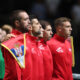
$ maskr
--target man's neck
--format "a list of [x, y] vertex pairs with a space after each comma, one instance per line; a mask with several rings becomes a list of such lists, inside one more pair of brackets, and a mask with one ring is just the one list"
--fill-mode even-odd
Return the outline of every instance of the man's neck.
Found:
[[64, 37], [62, 38], [67, 39], [67, 36], [61, 35], [63, 34], [55, 33], [61, 37]]

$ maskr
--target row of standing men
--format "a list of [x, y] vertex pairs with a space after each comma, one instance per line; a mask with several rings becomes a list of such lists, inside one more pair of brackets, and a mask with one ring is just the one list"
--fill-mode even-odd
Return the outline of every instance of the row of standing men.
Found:
[[56, 32], [52, 38], [52, 29], [51, 25], [47, 21], [41, 20], [39, 21], [37, 17], [33, 16], [30, 16], [30, 19], [27, 12], [23, 10], [15, 10], [15, 12], [14, 10], [10, 16], [10, 22], [13, 27], [10, 33], [10, 34], [7, 35], [1, 44], [1, 48], [3, 55], [5, 63], [5, 71], [4, 80], [73, 80], [72, 75], [72, 52], [70, 43], [67, 39], [70, 37], [72, 29], [71, 26], [70, 19], [69, 19], [65, 17], [61, 17], [55, 20], [54, 24]]

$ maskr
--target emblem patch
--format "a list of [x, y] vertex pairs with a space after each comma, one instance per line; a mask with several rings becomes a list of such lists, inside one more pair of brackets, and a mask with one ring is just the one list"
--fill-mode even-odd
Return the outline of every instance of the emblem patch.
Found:
[[59, 47], [59, 49], [58, 47], [56, 51], [59, 52], [63, 53], [63, 51], [61, 47]]
[[16, 47], [11, 49], [12, 53], [13, 53], [20, 64], [22, 66], [24, 66], [24, 45], [19, 46], [18, 44], [15, 46]]

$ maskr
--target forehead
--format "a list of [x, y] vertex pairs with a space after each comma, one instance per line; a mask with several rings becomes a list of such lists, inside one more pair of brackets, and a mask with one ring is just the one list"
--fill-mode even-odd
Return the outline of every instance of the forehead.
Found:
[[71, 26], [71, 23], [68, 21], [64, 22], [61, 24], [64, 26]]
[[36, 19], [32, 19], [32, 23], [38, 23], [39, 22], [38, 19], [34, 18]]
[[25, 12], [20, 12], [19, 15], [21, 18], [29, 18], [29, 15]]
[[52, 29], [51, 25], [47, 25], [46, 28], [47, 29]]

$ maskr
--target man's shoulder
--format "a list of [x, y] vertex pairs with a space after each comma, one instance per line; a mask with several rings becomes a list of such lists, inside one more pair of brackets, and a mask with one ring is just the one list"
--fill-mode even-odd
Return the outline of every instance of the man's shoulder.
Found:
[[24, 40], [24, 35], [22, 33], [21, 35], [8, 39], [10, 40], [5, 41], [2, 43], [0, 44], [4, 47], [11, 47], [15, 44], [21, 42], [25, 41]]

